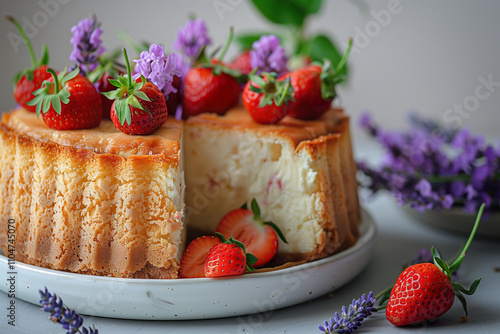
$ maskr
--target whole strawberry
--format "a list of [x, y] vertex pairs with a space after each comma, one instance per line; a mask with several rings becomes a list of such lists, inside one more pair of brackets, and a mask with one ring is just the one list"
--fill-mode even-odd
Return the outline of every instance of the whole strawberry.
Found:
[[289, 113], [294, 97], [294, 93], [293, 88], [290, 83], [290, 77], [283, 80], [277, 80], [274, 73], [267, 73], [263, 72], [262, 76], [254, 75], [250, 75], [250, 79], [243, 90], [242, 97], [244, 107], [249, 113], [253, 120], [259, 123], [266, 124], [273, 124], [278, 122], [285, 117]]
[[206, 277], [220, 277], [225, 276], [240, 275], [247, 271], [254, 271], [253, 265], [258, 260], [255, 256], [245, 251], [245, 246], [240, 242], [230, 237], [227, 241], [221, 234], [215, 233], [222, 242], [214, 245], [209, 251], [203, 270]]
[[163, 94], [157, 86], [148, 81], [142, 76], [135, 81], [132, 80], [131, 72], [126, 50], [123, 49], [127, 70], [127, 74], [118, 78], [117, 80], [111, 79], [108, 81], [118, 89], [103, 94], [108, 98], [114, 100], [110, 113], [111, 118], [116, 128], [125, 133], [131, 135], [147, 135], [154, 132], [166, 122], [168, 114], [165, 98]]
[[277, 252], [278, 248], [278, 236], [283, 242], [287, 242], [279, 227], [272, 222], [266, 222], [262, 219], [257, 201], [254, 198], [251, 203], [251, 210], [244, 208], [235, 209], [226, 214], [221, 220], [215, 230], [227, 238], [231, 236], [245, 245], [247, 251], [255, 255], [258, 259], [254, 266], [261, 267], [270, 262]]
[[16, 74], [13, 79], [14, 87], [14, 97], [17, 102], [27, 110], [32, 112], [36, 112], [36, 107], [32, 105], [28, 105], [27, 102], [33, 100], [35, 96], [33, 94], [35, 90], [39, 89], [44, 81], [51, 78], [51, 73], [47, 72], [48, 66], [47, 66], [49, 58], [46, 45], [43, 45], [41, 59], [37, 62], [32, 46], [26, 34], [18, 22], [12, 16], [7, 16], [6, 19], [13, 23], [20, 32], [25, 42], [31, 57], [32, 68], [28, 68], [23, 71]]
[[98, 126], [102, 118], [101, 98], [90, 81], [85, 77], [80, 75], [78, 68], [67, 74], [66, 69], [57, 75], [53, 69], [49, 68], [46, 70], [53, 76], [44, 82], [41, 88], [34, 92], [35, 98], [27, 103], [30, 106], [36, 106], [36, 111], [38, 117], [41, 112], [44, 121], [48, 127], [59, 130], [68, 130], [92, 128]]
[[345, 66], [351, 47], [351, 43], [349, 43], [348, 49], [337, 66], [333, 68], [330, 62], [326, 60], [322, 67], [316, 65], [312, 65], [296, 70], [281, 77], [282, 80], [289, 77], [294, 90], [294, 95], [295, 101], [291, 106], [289, 116], [301, 119], [314, 119], [322, 115], [325, 111], [329, 109], [333, 100], [337, 96], [336, 89], [336, 85], [342, 81], [341, 70]]
[[480, 278], [474, 281], [468, 290], [459, 284], [452, 281], [451, 276], [455, 270], [459, 267], [474, 236], [484, 208], [484, 203], [480, 209], [476, 222], [470, 236], [459, 257], [449, 266], [446, 262], [442, 260], [438, 252], [432, 247], [434, 263], [424, 263], [411, 266], [401, 273], [392, 289], [386, 308], [386, 317], [394, 326], [402, 326], [414, 324], [424, 321], [434, 319], [439, 317], [448, 311], [454, 303], [455, 295], [461, 301], [467, 315], [465, 298], [462, 293], [469, 295], [474, 293], [481, 280]]
[[241, 74], [240, 72], [225, 65], [222, 60], [231, 42], [233, 34], [233, 30], [231, 28], [229, 37], [219, 58], [209, 61], [205, 59], [198, 61], [196, 65], [189, 70], [184, 79], [184, 86], [182, 106], [184, 118], [206, 112], [219, 114], [223, 114], [238, 102], [240, 91], [240, 83], [246, 80], [246, 76]]

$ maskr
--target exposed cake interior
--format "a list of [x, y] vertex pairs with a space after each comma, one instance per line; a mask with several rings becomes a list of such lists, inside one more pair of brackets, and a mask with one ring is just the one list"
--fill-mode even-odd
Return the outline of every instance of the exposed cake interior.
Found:
[[222, 117], [208, 114], [188, 119], [185, 130], [186, 188], [187, 216], [190, 229], [197, 235], [212, 233], [224, 214], [255, 198], [260, 205], [264, 220], [274, 221], [285, 234], [288, 243], [279, 242], [278, 261], [318, 258], [352, 245], [357, 235], [356, 223], [359, 218], [352, 161], [347, 120], [340, 110], [331, 110], [317, 120], [306, 122], [287, 117], [277, 125], [261, 126], [252, 121], [243, 108], [238, 108]]

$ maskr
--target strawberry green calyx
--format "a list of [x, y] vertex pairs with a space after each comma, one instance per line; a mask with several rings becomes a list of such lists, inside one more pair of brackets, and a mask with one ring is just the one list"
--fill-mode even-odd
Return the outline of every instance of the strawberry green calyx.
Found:
[[234, 244], [241, 248], [243, 251], [245, 255], [246, 259], [246, 267], [245, 271], [248, 272], [252, 272], [256, 270], [253, 266], [258, 260], [258, 258], [252, 254], [251, 253], [247, 253], [245, 249], [245, 245], [241, 242], [235, 239], [230, 236], [227, 240], [221, 233], [215, 232], [216, 236], [220, 239], [222, 243], [229, 244]]
[[58, 74], [51, 68], [47, 68], [47, 72], [53, 76], [54, 82], [45, 80], [40, 88], [33, 92], [35, 98], [28, 102], [27, 105], [32, 106], [36, 106], [36, 113], [38, 118], [41, 112], [46, 114], [52, 105], [57, 114], [61, 115], [61, 103], [65, 104], [69, 104], [70, 92], [65, 88], [65, 84], [76, 77], [79, 73], [79, 69], [76, 69], [69, 73], [67, 73], [67, 68]]
[[455, 294], [462, 304], [462, 305], [467, 316], [468, 313], [467, 310], [467, 304], [465, 298], [463, 294], [472, 295], [476, 290], [481, 280], [481, 278], [476, 279], [471, 285], [469, 289], [467, 289], [458, 283], [452, 281], [451, 275], [454, 273], [461, 264], [470, 245], [475, 235], [485, 207], [485, 204], [483, 203], [480, 208], [476, 218], [476, 220], [470, 235], [464, 247], [455, 261], [449, 266], [445, 261], [441, 259], [440, 255], [434, 247], [431, 249], [433, 256], [434, 263], [448, 278], [452, 283]]
[[24, 40], [29, 52], [31, 60], [32, 67], [19, 72], [14, 76], [12, 80], [14, 85], [18, 83], [24, 75], [25, 75], [28, 80], [33, 80], [33, 73], [36, 68], [43, 65], [47, 65], [49, 61], [49, 57], [48, 50], [46, 44], [43, 44], [42, 49], [42, 56], [39, 61], [37, 61], [32, 45], [29, 39], [24, 31], [21, 26], [14, 17], [10, 16], [4, 17], [9, 21], [15, 25]]
[[126, 50], [127, 49], [123, 48], [123, 53], [127, 70], [127, 74], [118, 77], [118, 79], [109, 79], [109, 82], [118, 89], [109, 92], [101, 93], [111, 100], [115, 100], [115, 108], [118, 119], [123, 127], [126, 121], [131, 126], [131, 113], [130, 106], [146, 111], [152, 117], [151, 112], [140, 104], [139, 99], [150, 102], [149, 97], [143, 92], [141, 90], [146, 80], [142, 75], [139, 82], [132, 80], [131, 70]]
[[274, 223], [270, 221], [264, 221], [261, 216], [260, 207], [259, 207], [257, 202], [254, 197], [251, 202], [251, 210], [254, 214], [253, 219], [255, 221], [262, 225], [268, 225], [275, 231], [278, 236], [283, 242], [288, 243], [284, 235], [278, 226]]
[[325, 59], [322, 66], [322, 70], [320, 75], [321, 83], [321, 94], [323, 99], [333, 99], [337, 96], [336, 89], [336, 85], [344, 81], [344, 76], [340, 73], [346, 64], [349, 55], [352, 47], [352, 41], [350, 38], [347, 49], [345, 53], [335, 68], [332, 66], [331, 62]]
[[[264, 72], [259, 75], [252, 74], [249, 76], [250, 80], [249, 89], [255, 93], [264, 94], [259, 104], [259, 108], [263, 108], [265, 106], [274, 104], [279, 107], [284, 103], [293, 102], [295, 101], [294, 96], [294, 92], [290, 77], [287, 77], [286, 80], [278, 81], [277, 78], [277, 74], [273, 72], [271, 73]], [[254, 84], [258, 85], [259, 87], [255, 86]]]
[[[206, 45], [200, 50], [200, 54], [198, 55], [197, 62], [201, 64], [201, 68], [211, 68], [214, 75], [217, 76], [223, 73], [227, 74], [231, 76], [239, 83], [244, 83], [248, 81], [248, 76], [235, 69], [229, 68], [223, 64], [223, 59], [233, 39], [234, 33], [234, 28], [230, 26], [229, 36], [218, 58], [219, 59], [215, 59], [211, 62], [208, 60], [204, 53]], [[210, 55], [210, 59], [214, 58], [219, 49], [217, 49]]]

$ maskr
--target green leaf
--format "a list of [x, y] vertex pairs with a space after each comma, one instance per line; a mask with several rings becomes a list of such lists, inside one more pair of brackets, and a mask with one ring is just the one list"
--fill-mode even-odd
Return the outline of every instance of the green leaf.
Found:
[[38, 66], [47, 65], [49, 62], [49, 56], [48, 49], [46, 44], [43, 44], [42, 47], [42, 55], [39, 62]]
[[215, 232], [215, 235], [220, 239], [222, 243], [225, 243], [226, 242], [226, 238], [221, 233], [217, 232]]
[[254, 255], [250, 253], [247, 253], [246, 256], [246, 261], [248, 265], [253, 266], [258, 260], [258, 258]]
[[127, 104], [138, 109], [147, 111], [151, 116], [151, 113], [144, 108], [139, 102], [137, 98], [136, 98], [135, 95], [128, 97], [126, 100]]
[[151, 102], [150, 98], [142, 91], [137, 91], [134, 93], [134, 97], [135, 96], [140, 99], [148, 102]]
[[122, 86], [120, 81], [115, 79], [108, 79], [109, 83], [110, 83], [114, 86], [118, 88], [121, 88]]
[[[319, 34], [309, 41], [305, 47], [304, 52], [314, 61], [323, 62], [324, 59], [328, 59], [332, 64], [335, 68], [342, 58], [343, 54], [339, 52], [339, 50], [330, 39], [326, 35]], [[347, 65], [341, 69], [339, 74], [346, 75], [348, 72]]]
[[247, 211], [248, 207], [248, 206], [246, 202], [239, 208], [242, 209], [246, 209]]
[[253, 198], [251, 202], [251, 207], [252, 211], [254, 214], [254, 219], [261, 219], [261, 214], [260, 209], [256, 200]]
[[457, 283], [453, 283], [453, 285], [455, 292], [458, 291], [459, 291], [466, 294], [466, 295], [470, 295], [474, 294], [476, 290], [482, 279], [483, 278], [478, 278], [472, 283], [469, 289], [467, 289], [461, 285]]
[[435, 247], [433, 245], [431, 248], [431, 253], [434, 259], [435, 258], [441, 258], [440, 254], [439, 253]]
[[56, 113], [60, 115], [61, 113], [61, 101], [59, 97], [60, 96], [55, 95], [51, 97], [51, 103], [53, 108], [56, 112]]
[[255, 6], [261, 13], [265, 17], [270, 21], [277, 24], [288, 25], [293, 25], [299, 27], [303, 25], [305, 20], [308, 15], [316, 13], [320, 8], [322, 0], [251, 0]]
[[44, 114], [48, 112], [51, 106], [51, 97], [49, 94], [48, 96], [44, 96], [43, 101], [43, 106], [42, 111]]
[[466, 316], [468, 315], [467, 307], [467, 303], [465, 298], [461, 292], [457, 291], [455, 293], [456, 296], [460, 301], [462, 305], [465, 312]]
[[434, 260], [437, 266], [439, 266], [442, 272], [448, 276], [450, 279], [450, 273], [449, 268], [445, 261], [440, 258], [436, 257], [434, 257]]
[[268, 225], [273, 228], [273, 229], [279, 237], [283, 242], [288, 243], [284, 235], [278, 226], [274, 223], [269, 221], [270, 222], [264, 222], [265, 225]]

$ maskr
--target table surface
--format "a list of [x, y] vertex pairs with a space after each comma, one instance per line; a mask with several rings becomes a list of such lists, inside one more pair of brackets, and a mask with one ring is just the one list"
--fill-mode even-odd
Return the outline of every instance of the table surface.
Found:
[[[370, 291], [378, 292], [394, 283], [404, 264], [410, 262], [420, 248], [436, 246], [444, 257], [451, 257], [459, 251], [467, 239], [467, 235], [452, 233], [437, 229], [409, 216], [399, 208], [390, 194], [381, 194], [362, 204], [375, 220], [378, 230], [371, 261], [359, 275], [346, 285], [330, 294], [305, 303], [268, 313], [221, 319], [184, 321], [137, 321], [84, 316], [84, 326], [94, 324], [101, 334], [112, 333], [220, 333], [319, 333], [318, 326], [330, 317], [344, 305], [348, 305], [352, 299]], [[439, 319], [410, 328], [398, 328], [393, 326], [386, 320], [384, 311], [377, 312], [364, 321], [360, 333], [425, 333], [500, 333], [500, 309], [497, 304], [500, 299], [500, 238], [475, 237], [460, 270], [459, 282], [468, 287], [476, 277], [482, 277], [482, 281], [475, 295], [467, 297], [469, 314], [467, 323], [460, 322], [464, 313], [460, 304], [457, 300], [452, 309]], [[65, 333], [60, 325], [52, 323], [40, 307], [21, 301], [16, 301], [16, 328], [7, 324], [6, 311], [9, 301], [6, 294], [0, 292], [0, 333]]]

